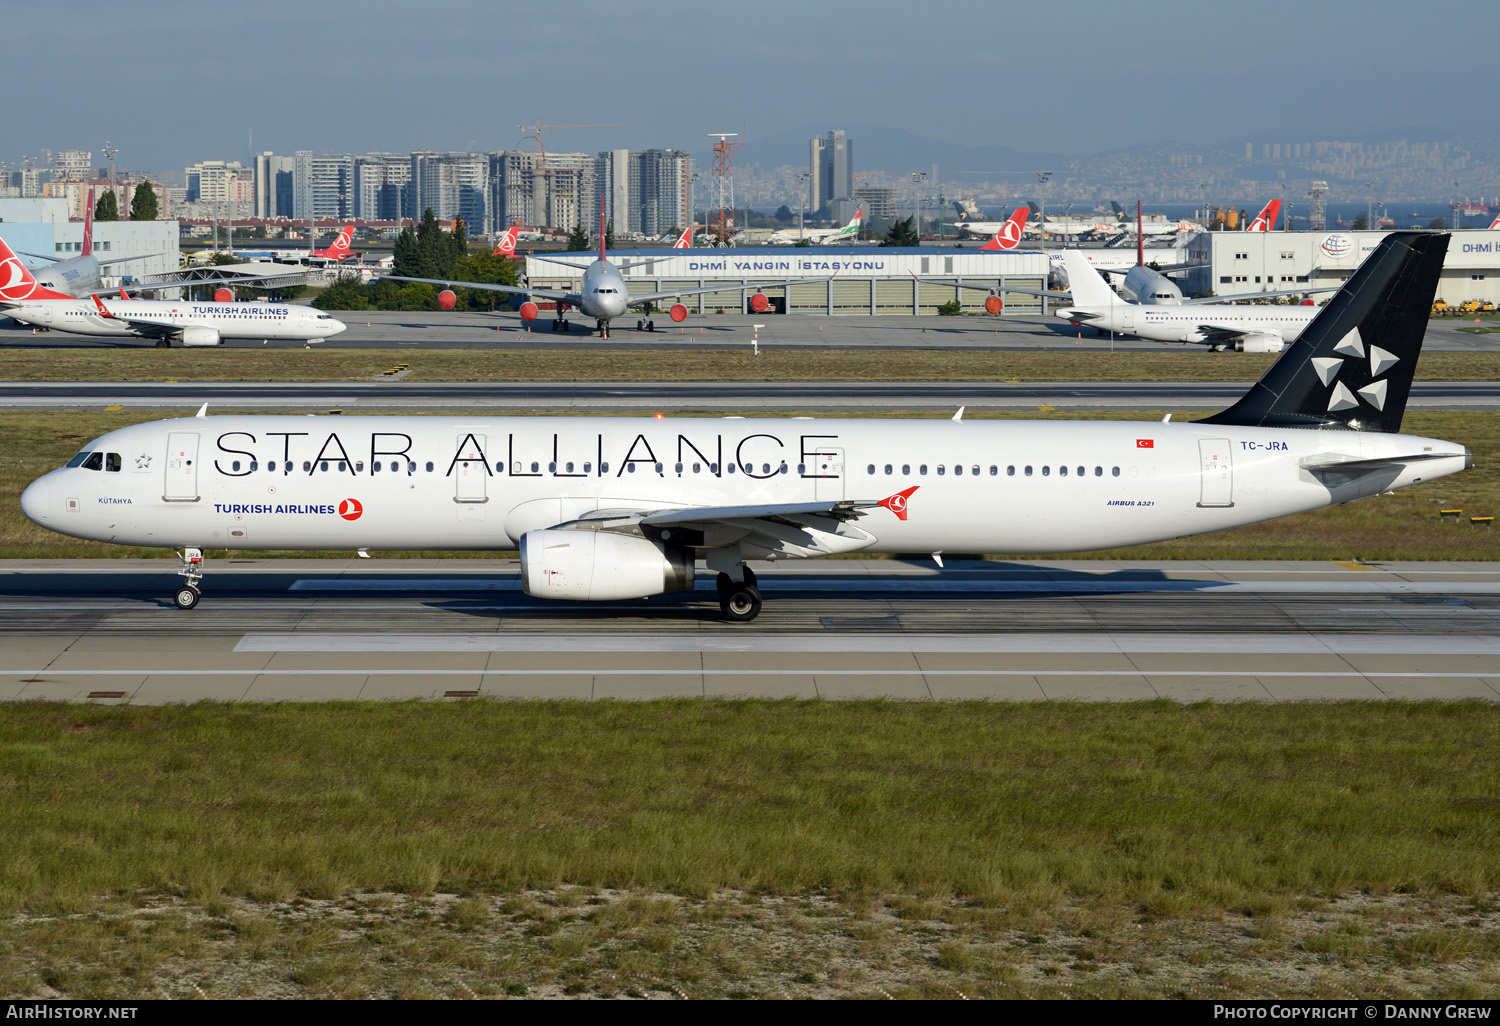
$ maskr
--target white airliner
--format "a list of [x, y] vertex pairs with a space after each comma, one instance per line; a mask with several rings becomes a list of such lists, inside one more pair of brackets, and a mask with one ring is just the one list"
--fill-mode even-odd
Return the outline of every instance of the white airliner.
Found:
[[[390, 275], [383, 276], [392, 280], [418, 282], [446, 286], [437, 299], [445, 309], [451, 309], [456, 299], [452, 291], [454, 287], [494, 291], [528, 297], [519, 308], [520, 317], [527, 323], [537, 318], [540, 311], [533, 298], [556, 301], [558, 316], [552, 322], [552, 331], [567, 330], [566, 310], [573, 307], [594, 320], [602, 338], [608, 338], [610, 321], [624, 315], [630, 306], [639, 306], [689, 295], [763, 288], [826, 281], [826, 278], [799, 279], [743, 285], [739, 284], [701, 287], [636, 294], [630, 293], [620, 272], [628, 268], [656, 263], [658, 258], [616, 264], [609, 262], [605, 249], [605, 217], [601, 200], [599, 257], [584, 268], [569, 260], [532, 255], [531, 259], [562, 264], [582, 271], [578, 292]], [[686, 320], [689, 311], [681, 302], [674, 302], [668, 313], [674, 322]], [[752, 308], [759, 313], [769, 307], [769, 300], [758, 291], [751, 298]], [[638, 320], [637, 329], [654, 330], [654, 320]]]
[[[1115, 293], [1081, 253], [1070, 249], [1063, 254], [1073, 304], [1058, 311], [1058, 316], [1076, 326], [1088, 324], [1105, 333], [1124, 334], [1155, 341], [1205, 344], [1212, 348], [1248, 352], [1279, 352], [1320, 313], [1315, 305], [1243, 305], [1223, 301], [1234, 297], [1215, 297], [1209, 300], [1182, 299], [1174, 284], [1170, 289], [1177, 294], [1145, 302], [1127, 302]], [[1136, 267], [1126, 276], [1129, 283], [1135, 275], [1136, 289], [1162, 288], [1154, 279], [1167, 280], [1148, 268]], [[1283, 292], [1251, 293], [1244, 298], [1279, 295]]]
[[1131, 545], [1215, 531], [1359, 499], [1468, 469], [1473, 457], [1463, 444], [1398, 434], [1448, 241], [1443, 233], [1395, 233], [1385, 238], [1299, 340], [1234, 407], [1198, 422], [883, 420], [414, 416], [199, 416], [138, 424], [109, 432], [24, 490], [20, 508], [33, 522], [66, 535], [128, 545], [178, 547], [184, 564], [175, 604], [188, 609], [199, 602], [203, 549], [519, 549], [524, 591], [540, 598], [616, 601], [692, 589], [699, 559], [716, 576], [721, 611], [728, 620], [752, 620], [763, 602], [750, 562], [858, 552], [1054, 552]]
[[834, 245], [856, 241], [864, 213], [860, 209], [852, 220], [842, 227], [829, 229], [781, 229], [772, 233], [766, 242], [772, 245], [792, 245], [804, 240], [815, 245]]
[[[110, 265], [140, 259], [140, 255], [100, 259], [95, 254], [92, 238], [93, 232], [94, 194], [91, 188], [87, 194], [84, 207], [84, 233], [80, 255], [64, 260], [43, 254], [24, 253], [20, 254], [45, 261], [50, 265], [32, 272], [41, 287], [73, 297], [83, 297], [102, 289], [101, 268]], [[1, 259], [15, 255], [7, 250]]]
[[75, 334], [110, 337], [134, 337], [154, 340], [157, 347], [168, 347], [175, 341], [185, 346], [215, 346], [225, 339], [296, 340], [317, 343], [346, 329], [346, 325], [326, 313], [307, 306], [269, 303], [166, 301], [119, 301], [106, 305], [97, 292], [86, 299], [76, 299], [41, 286], [0, 239], [0, 311], [23, 323]]

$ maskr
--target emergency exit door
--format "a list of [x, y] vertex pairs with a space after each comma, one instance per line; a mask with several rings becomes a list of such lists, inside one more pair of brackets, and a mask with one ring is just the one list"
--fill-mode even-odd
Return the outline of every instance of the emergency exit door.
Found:
[[170, 432], [168, 440], [165, 467], [164, 500], [190, 502], [199, 500], [197, 474], [199, 432]]
[[816, 501], [831, 500], [843, 500], [845, 496], [845, 451], [841, 448], [831, 448], [811, 455], [813, 461], [809, 471], [815, 475], [814, 497]]
[[470, 433], [459, 437], [457, 441], [457, 453], [453, 468], [453, 475], [455, 483], [455, 501], [459, 503], [487, 503], [487, 479], [490, 471], [486, 463], [485, 441], [487, 436]]
[[1233, 480], [1230, 442], [1226, 439], [1200, 439], [1201, 485], [1199, 507], [1220, 508], [1233, 506]]

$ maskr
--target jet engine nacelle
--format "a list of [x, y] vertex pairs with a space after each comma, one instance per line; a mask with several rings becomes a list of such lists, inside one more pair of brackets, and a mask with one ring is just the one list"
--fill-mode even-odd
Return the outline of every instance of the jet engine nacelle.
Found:
[[456, 304], [456, 294], [451, 290], [445, 289], [438, 294], [438, 303], [441, 308], [445, 310], [452, 310]]
[[758, 292], [750, 296], [749, 301], [749, 305], [752, 312], [757, 313], [764, 313], [770, 306], [770, 300], [763, 294]]
[[519, 308], [519, 314], [523, 321], [531, 321], [537, 318], [539, 311], [536, 304], [528, 301], [521, 304]]
[[986, 312], [991, 315], [998, 315], [1002, 313], [1003, 309], [1003, 300], [998, 296], [993, 295], [986, 298], [984, 305]]
[[230, 288], [221, 287], [215, 290], [213, 298], [215, 302], [222, 303], [228, 303], [233, 301], [235, 297], [233, 292]]
[[193, 326], [183, 329], [181, 337], [182, 346], [215, 346], [220, 344], [221, 340], [220, 332], [215, 328], [200, 326]]
[[1281, 352], [1285, 347], [1284, 341], [1280, 337], [1263, 335], [1251, 335], [1236, 340], [1231, 347], [1237, 352], [1258, 353], [1268, 353]]
[[688, 314], [687, 308], [682, 303], [677, 303], [672, 306], [669, 312], [671, 319], [675, 322], [681, 322], [685, 320]]
[[694, 564], [691, 550], [639, 536], [583, 530], [550, 528], [525, 532], [520, 539], [523, 590], [531, 597], [600, 601], [619, 600], [692, 589], [694, 582]]

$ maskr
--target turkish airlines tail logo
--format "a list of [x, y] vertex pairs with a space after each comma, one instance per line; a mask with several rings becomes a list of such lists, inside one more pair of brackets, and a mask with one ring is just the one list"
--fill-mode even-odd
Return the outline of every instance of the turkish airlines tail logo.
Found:
[[1029, 207], [1016, 208], [1011, 216], [1001, 227], [994, 237], [982, 246], [981, 250], [1014, 250], [1019, 246], [1029, 214]]
[[693, 233], [697, 225], [689, 225], [674, 244], [673, 249], [686, 249], [693, 248]]
[[353, 225], [344, 227], [332, 244], [325, 249], [318, 251], [313, 255], [333, 258], [340, 260], [349, 255], [352, 241]]
[[908, 501], [913, 494], [921, 486], [914, 486], [903, 491], [894, 494], [880, 501], [879, 505], [888, 509], [901, 521], [906, 521], [908, 513]]
[[1497, 216], [1493, 222], [1488, 226], [1488, 230], [1500, 230], [1500, 216]]
[[0, 239], [0, 302], [21, 302], [40, 299], [71, 299], [71, 296], [44, 288], [35, 279], [19, 258], [4, 241]]
[[1247, 228], [1247, 232], [1268, 232], [1274, 230], [1275, 223], [1279, 215], [1282, 200], [1274, 199], [1268, 203]]
[[518, 235], [521, 226], [513, 226], [504, 232], [498, 241], [492, 255], [496, 256], [515, 257], [515, 253]]

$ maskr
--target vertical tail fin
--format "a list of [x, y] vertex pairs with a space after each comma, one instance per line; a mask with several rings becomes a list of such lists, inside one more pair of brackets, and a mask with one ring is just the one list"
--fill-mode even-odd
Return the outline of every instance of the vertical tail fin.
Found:
[[1399, 232], [1388, 235], [1257, 383], [1234, 406], [1201, 422], [1207, 423], [1279, 427], [1339, 427], [1391, 433], [1399, 431], [1450, 237], [1447, 233]]
[[1497, 216], [1488, 227], [1488, 230], [1500, 230], [1500, 215]]
[[1137, 237], [1138, 259], [1137, 266], [1144, 266], [1144, 241], [1142, 208], [1141, 201], [1138, 199], [1137, 208]]
[[92, 235], [94, 204], [94, 193], [91, 187], [87, 193], [85, 205], [84, 228], [84, 234], [82, 246], [82, 254], [86, 256], [92, 254]]
[[1087, 307], [1105, 307], [1117, 305], [1122, 302], [1081, 250], [1074, 249], [1064, 249], [1063, 259], [1074, 306]]
[[22, 302], [44, 299], [73, 299], [69, 295], [50, 290], [40, 285], [18, 256], [0, 238], [0, 303], [11, 302]]
[[1019, 247], [1030, 210], [1026, 207], [1018, 207], [993, 237], [982, 246], [981, 250], [1013, 250]]
[[1249, 232], [1266, 232], [1273, 231], [1282, 203], [1281, 199], [1273, 199], [1268, 203], [1250, 224], [1245, 229]]
[[599, 258], [602, 262], [607, 259], [606, 254], [606, 245], [605, 197], [601, 194], [600, 198], [599, 231]]

